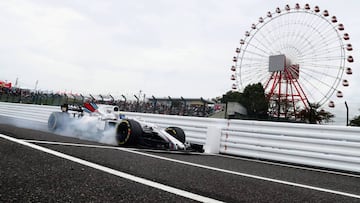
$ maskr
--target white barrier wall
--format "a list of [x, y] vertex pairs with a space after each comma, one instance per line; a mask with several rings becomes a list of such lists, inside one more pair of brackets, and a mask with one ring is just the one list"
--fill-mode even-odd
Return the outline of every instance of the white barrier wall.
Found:
[[222, 129], [220, 153], [245, 156], [282, 161], [300, 164], [311, 165], [321, 167], [360, 172], [360, 128], [353, 127], [321, 125], [298, 124], [288, 123], [259, 122], [257, 121], [249, 122], [230, 120], [226, 128]]
[[[210, 153], [219, 153], [280, 161], [349, 171], [360, 172], [360, 128], [354, 127], [301, 124], [236, 120], [215, 119], [207, 118], [189, 117], [125, 112], [125, 115], [130, 118], [135, 117], [145, 121], [157, 124], [162, 127], [175, 126], [183, 127], [187, 137], [187, 141], [204, 145], [205, 152]], [[0, 102], [0, 115], [31, 120], [46, 123], [47, 119], [51, 112], [56, 111], [60, 111], [60, 107], [6, 103]]]

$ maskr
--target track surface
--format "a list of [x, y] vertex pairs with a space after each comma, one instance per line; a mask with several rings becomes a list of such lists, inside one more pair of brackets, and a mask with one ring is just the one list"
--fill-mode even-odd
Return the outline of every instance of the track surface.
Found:
[[[44, 124], [33, 123], [24, 127], [14, 126], [12, 122], [2, 117], [0, 127], [0, 202], [160, 202], [194, 202], [198, 201], [251, 202], [360, 202], [360, 175], [319, 170], [219, 155], [189, 154], [119, 148], [89, 141], [57, 135], [47, 132]], [[62, 154], [52, 154], [53, 150]], [[29, 130], [29, 126], [37, 130]], [[50, 150], [44, 153], [43, 149]]]

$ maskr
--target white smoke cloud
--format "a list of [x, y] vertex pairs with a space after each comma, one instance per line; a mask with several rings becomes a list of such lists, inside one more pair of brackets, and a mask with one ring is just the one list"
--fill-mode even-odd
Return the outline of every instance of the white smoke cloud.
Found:
[[70, 119], [66, 125], [66, 127], [62, 129], [57, 129], [54, 133], [64, 136], [77, 138], [83, 140], [88, 140], [110, 145], [117, 145], [115, 137], [115, 127], [110, 127], [105, 130], [105, 121], [101, 121], [99, 117], [84, 116], [84, 117]]

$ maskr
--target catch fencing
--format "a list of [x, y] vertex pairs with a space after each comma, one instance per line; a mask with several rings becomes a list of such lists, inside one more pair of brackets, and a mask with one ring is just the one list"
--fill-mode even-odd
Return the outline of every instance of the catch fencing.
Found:
[[[354, 127], [323, 125], [300, 124], [259, 121], [232, 120], [192, 117], [124, 112], [127, 117], [140, 119], [144, 121], [156, 124], [161, 127], [178, 126], [184, 129], [188, 142], [204, 145], [205, 153], [217, 153], [286, 162], [348, 171], [360, 172], [360, 128]], [[9, 117], [46, 123], [47, 119], [51, 112], [56, 111], [61, 111], [59, 107], [40, 105], [35, 105], [0, 102], [0, 115]]]

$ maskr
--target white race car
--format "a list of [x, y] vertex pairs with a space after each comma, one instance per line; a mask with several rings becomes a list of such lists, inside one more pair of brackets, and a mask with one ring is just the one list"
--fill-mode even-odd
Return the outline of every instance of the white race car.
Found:
[[124, 114], [120, 113], [118, 106], [107, 106], [100, 108], [94, 103], [87, 103], [82, 106], [70, 106], [66, 104], [61, 106], [61, 112], [55, 112], [51, 113], [48, 119], [48, 129], [53, 132], [69, 129], [75, 130], [81, 127], [83, 128], [84, 123], [90, 123], [85, 126], [87, 129], [87, 133], [101, 133], [110, 130], [115, 131], [115, 136], [118, 146], [134, 146], [144, 148], [189, 151], [195, 151], [204, 152], [201, 145], [187, 143], [184, 131], [178, 127], [168, 127], [164, 129], [159, 127], [156, 125], [142, 121], [138, 119], [129, 119], [125, 118]]

